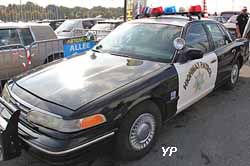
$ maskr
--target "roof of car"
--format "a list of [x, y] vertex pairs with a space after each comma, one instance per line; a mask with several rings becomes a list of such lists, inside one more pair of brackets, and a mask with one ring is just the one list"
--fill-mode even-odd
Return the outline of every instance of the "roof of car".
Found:
[[74, 21], [93, 21], [91, 20], [96, 21], [101, 21], [105, 19], [101, 18], [79, 18], [77, 19], [68, 19], [65, 21], [69, 20]]
[[208, 18], [224, 18], [224, 16], [208, 16]]
[[190, 20], [188, 17], [176, 15], [172, 15], [174, 16], [164, 16], [154, 17], [139, 19], [131, 21], [133, 23], [149, 23], [164, 24], [168, 24], [172, 25], [179, 26], [183, 27], [188, 23], [193, 21], [208, 21], [217, 22], [215, 21], [210, 19], [202, 18], [200, 19], [202, 20], [197, 19], [199, 18], [193, 17], [193, 20], [191, 21]]
[[122, 20], [105, 20], [101, 21], [98, 21], [98, 23], [111, 23], [109, 24], [121, 23], [125, 21]]
[[4, 23], [0, 23], [0, 29], [9, 28], [28, 28], [30, 26], [50, 26], [46, 24], [42, 24], [31, 22], [25, 23], [27, 22], [17, 22], [19, 23], [15, 22], [8, 22]]

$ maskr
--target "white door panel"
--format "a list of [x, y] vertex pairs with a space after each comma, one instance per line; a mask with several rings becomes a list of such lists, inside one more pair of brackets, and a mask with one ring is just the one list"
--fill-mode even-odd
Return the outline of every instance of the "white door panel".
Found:
[[179, 85], [179, 98], [177, 106], [177, 113], [181, 112], [182, 111], [199, 100], [204, 97], [214, 89], [217, 75], [218, 62], [216, 54], [212, 52], [212, 53], [205, 54], [203, 58], [195, 60], [189, 61], [183, 64], [177, 63], [176, 62], [175, 67], [178, 73]]

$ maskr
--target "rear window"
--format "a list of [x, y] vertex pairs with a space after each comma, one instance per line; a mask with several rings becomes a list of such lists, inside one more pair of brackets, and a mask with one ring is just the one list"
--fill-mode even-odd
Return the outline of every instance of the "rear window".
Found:
[[57, 39], [57, 37], [55, 33], [52, 28], [48, 25], [49, 26], [31, 26], [31, 29], [35, 36], [36, 41], [43, 40]]
[[21, 44], [21, 43], [18, 33], [16, 29], [1, 29], [0, 32], [0, 46], [3, 46], [17, 44]]
[[71, 32], [75, 26], [76, 27], [78, 26], [76, 25], [80, 22], [77, 20], [67, 20], [61, 24], [56, 30], [56, 32]]
[[90, 29], [95, 30], [112, 30], [113, 25], [108, 23], [103, 24], [105, 23], [99, 24], [99, 23], [95, 25]]
[[29, 29], [27, 28], [23, 28], [25, 29], [19, 29], [20, 35], [23, 45], [25, 45], [25, 46], [29, 45], [34, 42], [32, 35]]

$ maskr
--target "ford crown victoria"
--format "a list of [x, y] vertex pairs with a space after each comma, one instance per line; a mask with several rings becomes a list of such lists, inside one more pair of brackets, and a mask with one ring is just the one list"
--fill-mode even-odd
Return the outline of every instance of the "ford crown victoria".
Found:
[[151, 149], [161, 131], [162, 122], [171, 118], [210, 93], [216, 88], [222, 85], [227, 89], [233, 89], [236, 85], [239, 78], [239, 72], [243, 64], [249, 59], [249, 45], [247, 39], [241, 39], [233, 41], [230, 34], [222, 24], [212, 20], [198, 20], [182, 16], [159, 16], [136, 20], [122, 24], [105, 38], [92, 50], [83, 55], [67, 59], [34, 69], [9, 81], [6, 85], [0, 99], [1, 149], [1, 160], [9, 160], [20, 155], [22, 149], [30, 150], [35, 149], [36, 153], [52, 157], [57, 161], [61, 159], [69, 160], [81, 151], [93, 144], [109, 137], [114, 136], [115, 151], [121, 159], [132, 160], [142, 157]]

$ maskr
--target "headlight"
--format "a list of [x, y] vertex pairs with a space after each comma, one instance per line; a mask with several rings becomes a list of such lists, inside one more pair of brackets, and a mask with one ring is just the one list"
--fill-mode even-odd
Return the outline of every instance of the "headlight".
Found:
[[81, 119], [73, 120], [63, 120], [61, 117], [48, 114], [36, 111], [32, 111], [28, 113], [27, 116], [28, 121], [44, 127], [56, 130], [62, 132], [74, 132], [78, 131], [92, 127], [102, 124], [106, 122], [106, 119], [104, 115], [100, 114], [98, 114]]
[[9, 103], [10, 101], [10, 97], [11, 99], [10, 94], [8, 88], [7, 89], [7, 85], [6, 83], [2, 92], [2, 97], [5, 101]]

